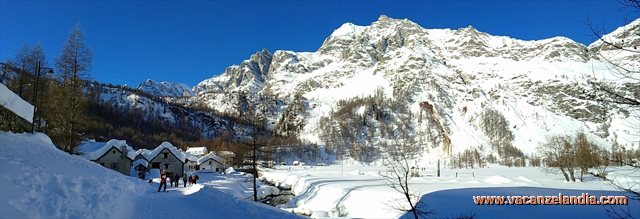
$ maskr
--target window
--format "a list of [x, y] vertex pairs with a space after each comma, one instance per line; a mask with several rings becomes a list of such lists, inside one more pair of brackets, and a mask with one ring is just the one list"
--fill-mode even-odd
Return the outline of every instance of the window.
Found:
[[163, 153], [163, 158], [168, 158], [168, 153]]
[[213, 164], [212, 163], [212, 161], [209, 161], [209, 165]]
[[152, 168], [156, 168], [156, 169], [160, 168], [160, 163], [158, 162], [153, 162], [152, 164]]
[[117, 152], [114, 150], [113, 149], [112, 154], [115, 154]]
[[169, 169], [169, 164], [164, 164], [164, 168], [166, 169]]

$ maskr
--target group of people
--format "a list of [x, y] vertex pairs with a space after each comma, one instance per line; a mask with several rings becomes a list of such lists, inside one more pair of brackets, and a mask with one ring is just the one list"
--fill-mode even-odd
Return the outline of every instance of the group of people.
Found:
[[197, 184], [197, 180], [199, 180], [199, 176], [195, 174], [191, 175], [187, 177], [187, 174], [183, 174], [181, 177], [177, 172], [174, 176], [172, 173], [165, 171], [167, 170], [162, 170], [160, 177], [160, 184], [158, 190], [159, 193], [162, 188], [166, 193], [167, 181], [171, 182], [170, 183], [170, 187], [179, 187], [179, 182], [181, 178], [183, 182], [183, 186], [186, 187], [188, 181], [189, 185]]

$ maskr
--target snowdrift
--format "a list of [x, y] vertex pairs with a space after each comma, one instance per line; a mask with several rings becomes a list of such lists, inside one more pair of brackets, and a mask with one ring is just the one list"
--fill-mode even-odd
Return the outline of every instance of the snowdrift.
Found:
[[131, 201], [142, 193], [147, 193], [151, 187], [133, 178], [127, 177], [77, 156], [67, 154], [55, 148], [49, 137], [41, 133], [33, 134], [16, 134], [4, 132], [0, 132], [0, 166], [2, 167], [0, 193], [0, 210], [2, 217], [13, 218], [92, 218], [96, 217], [115, 218], [126, 218], [133, 212]]
[[152, 183], [123, 175], [77, 156], [67, 154], [55, 148], [49, 137], [41, 133], [31, 134], [17, 134], [6, 132], [0, 132], [0, 212], [1, 218], [295, 218], [299, 216], [267, 206], [239, 199], [211, 187], [168, 188], [168, 192], [156, 193], [158, 184]]

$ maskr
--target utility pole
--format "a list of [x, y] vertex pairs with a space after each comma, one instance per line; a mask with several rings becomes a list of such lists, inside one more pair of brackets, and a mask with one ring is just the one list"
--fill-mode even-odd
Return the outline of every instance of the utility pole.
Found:
[[[255, 125], [257, 125], [254, 123], [253, 132], [253, 160], [252, 164], [254, 172], [253, 183], [253, 190], [254, 202], [256, 202], [258, 201], [257, 196], [257, 184], [256, 180], [258, 176], [257, 177], [258, 172], [257, 167], [257, 156], [256, 133], [256, 129]], [[254, 122], [255, 122], [255, 116], [254, 118]]]
[[440, 159], [438, 159], [437, 168], [437, 177], [440, 177]]
[[[34, 109], [32, 122], [31, 133], [34, 133], [35, 131], [36, 115], [38, 107], [38, 102], [37, 98], [38, 96], [39, 80], [42, 67], [41, 66], [41, 61], [37, 61], [35, 73], [34, 91], [33, 100]], [[53, 73], [53, 71], [51, 68], [45, 67], [45, 69], [50, 69], [44, 75]], [[40, 125], [40, 121], [39, 124], [37, 125]]]
[[36, 118], [37, 108], [37, 100], [38, 82], [40, 74], [40, 69], [41, 61], [37, 61], [35, 73], [35, 82], [33, 88], [34, 86], [34, 93], [33, 102], [34, 106], [32, 123], [31, 132], [32, 133], [34, 133], [35, 129]]

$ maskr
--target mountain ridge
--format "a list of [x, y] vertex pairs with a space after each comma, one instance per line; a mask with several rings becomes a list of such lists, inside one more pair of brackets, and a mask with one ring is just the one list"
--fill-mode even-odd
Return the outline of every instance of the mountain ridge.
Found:
[[[509, 125], [506, 130], [514, 135], [513, 145], [526, 153], [532, 153], [552, 135], [575, 133], [582, 130], [602, 146], [610, 145], [614, 142], [633, 147], [637, 147], [638, 135], [622, 124], [634, 119], [620, 106], [606, 106], [584, 98], [583, 90], [589, 88], [590, 81], [603, 81], [614, 84], [631, 83], [629, 89], [640, 86], [634, 81], [604, 81], [612, 75], [607, 62], [602, 60], [593, 48], [563, 37], [527, 41], [504, 36], [495, 36], [479, 31], [472, 26], [456, 29], [427, 29], [407, 19], [397, 19], [382, 16], [367, 27], [345, 23], [331, 33], [315, 52], [300, 52], [277, 50], [272, 53], [264, 48], [239, 64], [227, 67], [222, 74], [204, 80], [193, 87], [194, 95], [182, 103], [203, 105], [218, 113], [240, 117], [248, 104], [267, 109], [262, 115], [267, 119], [267, 127], [285, 135], [293, 135], [311, 142], [322, 143], [323, 128], [319, 124], [321, 120], [332, 117], [340, 108], [339, 101], [349, 101], [378, 95], [401, 101], [408, 106], [409, 112], [386, 112], [390, 115], [410, 114], [417, 115], [425, 112], [420, 104], [427, 103], [432, 106], [432, 123], [411, 121], [416, 133], [429, 133], [430, 148], [428, 153], [438, 156], [449, 156], [444, 147], [446, 141], [453, 147], [453, 152], [490, 145], [494, 137], [486, 132], [485, 114], [493, 111]], [[352, 117], [365, 117], [361, 110], [374, 106], [365, 104], [353, 111]], [[639, 19], [625, 26], [637, 31]], [[600, 115], [608, 110], [612, 112], [604, 117]], [[637, 64], [631, 58], [626, 63]], [[433, 131], [433, 124], [441, 128]]]

